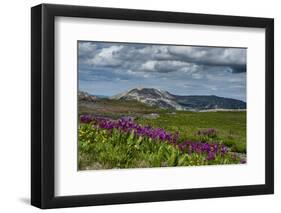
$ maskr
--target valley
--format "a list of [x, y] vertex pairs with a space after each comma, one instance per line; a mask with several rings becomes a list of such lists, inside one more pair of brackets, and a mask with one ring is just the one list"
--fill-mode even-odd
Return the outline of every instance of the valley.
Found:
[[[159, 128], [172, 133], [178, 133], [179, 137], [177, 143], [183, 143], [187, 140], [190, 141], [203, 143], [206, 142], [213, 144], [220, 144], [228, 147], [230, 153], [245, 156], [241, 159], [246, 161], [246, 113], [245, 109], [209, 109], [181, 110], [170, 107], [160, 107], [153, 104], [143, 103], [140, 99], [119, 97], [107, 98], [86, 97], [84, 93], [82, 97], [78, 98], [78, 113], [80, 118], [86, 115], [94, 120], [99, 119], [107, 119], [107, 122], [117, 122], [123, 119], [128, 119], [138, 125], [143, 127], [148, 126], [155, 129]], [[106, 166], [102, 163], [96, 164], [98, 160], [85, 160], [91, 158], [88, 154], [81, 152], [80, 155], [80, 169], [101, 169], [109, 167], [110, 168], [114, 167], [115, 163]], [[212, 128], [215, 132], [215, 135], [209, 135], [205, 136], [198, 133], [201, 131], [207, 131]], [[134, 163], [129, 167], [142, 167], [140, 162], [136, 163]], [[159, 165], [151, 163], [143, 167], [149, 167]], [[82, 126], [80, 126], [79, 131], [85, 127], [85, 124], [80, 122]], [[114, 152], [119, 149], [122, 145], [118, 145], [119, 148], [113, 147]], [[209, 161], [208, 163], [215, 163], [215, 161]], [[126, 167], [125, 165], [120, 165], [121, 168]], [[124, 146], [124, 150], [128, 148], [128, 146]], [[109, 149], [105, 147], [100, 150]], [[141, 162], [147, 162], [147, 159]], [[217, 164], [221, 164], [221, 162], [217, 162]], [[120, 160], [116, 160], [118, 163]], [[202, 161], [200, 164], [204, 164]], [[120, 154], [112, 154], [116, 155]]]

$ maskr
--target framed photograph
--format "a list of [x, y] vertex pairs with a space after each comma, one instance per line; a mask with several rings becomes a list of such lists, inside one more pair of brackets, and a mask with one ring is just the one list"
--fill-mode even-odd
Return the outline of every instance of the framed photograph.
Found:
[[268, 18], [246, 17], [155, 11], [43, 4], [31, 8], [31, 84], [32, 107], [31, 170], [31, 204], [40, 208], [51, 208], [98, 205], [161, 201], [269, 194], [274, 193], [274, 19]]

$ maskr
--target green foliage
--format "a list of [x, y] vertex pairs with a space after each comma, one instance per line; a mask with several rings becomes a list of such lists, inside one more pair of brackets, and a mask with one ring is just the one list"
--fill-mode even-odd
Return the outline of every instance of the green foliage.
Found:
[[189, 154], [181, 152], [179, 149], [170, 144], [157, 141], [150, 138], [137, 136], [133, 131], [127, 133], [121, 132], [117, 129], [110, 130], [106, 130], [95, 127], [90, 124], [80, 124], [78, 132], [79, 142], [79, 163], [78, 165], [80, 170], [91, 169], [129, 168], [154, 167], [177, 166], [192, 166], [216, 164], [232, 164], [241, 162], [238, 158], [234, 158], [229, 154], [222, 156], [218, 156], [213, 160], [207, 160], [206, 154], [201, 154], [195, 153]]
[[[218, 143], [223, 144], [229, 147], [231, 152], [246, 153], [246, 112], [195, 112], [166, 110], [146, 105], [136, 101], [101, 99], [92, 104], [79, 103], [79, 114], [85, 113], [97, 116], [104, 116], [110, 118], [117, 119], [123, 116], [132, 116], [138, 124], [149, 125], [155, 128], [162, 128], [170, 132], [174, 132], [178, 131], [180, 135], [179, 141], [182, 142], [186, 140], [203, 141]], [[120, 168], [162, 167], [169, 166], [188, 166], [218, 164], [227, 164], [240, 163], [239, 159], [234, 158], [229, 154], [225, 156], [218, 156], [213, 160], [207, 162], [205, 154], [190, 154], [182, 153], [172, 145], [155, 141], [149, 138], [142, 137], [138, 137], [133, 133], [124, 134], [115, 129], [110, 131], [94, 128], [89, 124], [81, 124], [79, 128], [78, 144], [79, 148], [79, 169], [97, 169]], [[209, 128], [213, 128], [217, 130], [218, 134], [206, 136], [198, 135], [198, 131]], [[155, 112], [159, 116], [152, 118], [145, 116]]]
[[[148, 124], [154, 127], [160, 127], [172, 132], [179, 131], [182, 140], [186, 140], [187, 138], [191, 140], [198, 140], [212, 142], [212, 141], [217, 142], [224, 144], [232, 149], [232, 151], [246, 153], [246, 112], [196, 112], [176, 111], [175, 114], [161, 112], [159, 117], [155, 119], [149, 119], [139, 118], [137, 121], [142, 124]], [[218, 134], [211, 136], [207, 136], [197, 135], [198, 131], [203, 129], [207, 129], [209, 128], [213, 128], [217, 130]]]

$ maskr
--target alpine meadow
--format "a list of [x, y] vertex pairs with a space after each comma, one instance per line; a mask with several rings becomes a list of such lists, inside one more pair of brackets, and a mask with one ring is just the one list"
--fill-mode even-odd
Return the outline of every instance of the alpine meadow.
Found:
[[223, 47], [130, 43], [90, 41], [78, 41], [77, 49], [78, 59], [78, 124], [78, 170], [91, 170], [140, 168], [213, 165], [220, 166], [227, 164], [247, 164], [246, 117], [246, 63], [247, 49], [240, 47]]

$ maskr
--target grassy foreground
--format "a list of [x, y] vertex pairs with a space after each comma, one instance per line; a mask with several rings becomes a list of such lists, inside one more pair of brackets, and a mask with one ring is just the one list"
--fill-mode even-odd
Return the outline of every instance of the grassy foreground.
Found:
[[[80, 121], [78, 133], [79, 159], [78, 166], [80, 170], [91, 169], [132, 168], [176, 166], [208, 165], [219, 164], [232, 164], [245, 163], [246, 159], [240, 157], [240, 153], [246, 154], [246, 112], [198, 112], [176, 111], [164, 110], [146, 106], [140, 103], [132, 101], [123, 102], [110, 100], [102, 100], [93, 105], [83, 104], [79, 106], [79, 115], [86, 116], [92, 118], [89, 120]], [[120, 119], [125, 116], [133, 117], [133, 121], [122, 124]], [[106, 118], [100, 121], [99, 117]], [[176, 141], [171, 138], [177, 137]]]

